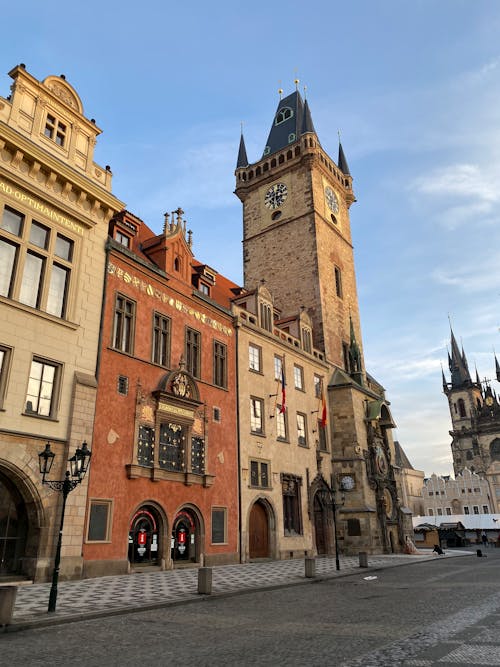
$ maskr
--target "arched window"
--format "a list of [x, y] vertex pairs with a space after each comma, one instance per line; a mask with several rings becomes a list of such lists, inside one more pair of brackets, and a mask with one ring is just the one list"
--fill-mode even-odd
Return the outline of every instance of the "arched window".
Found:
[[275, 125], [281, 124], [293, 116], [293, 110], [289, 107], [283, 107], [283, 108], [279, 110], [276, 116]]
[[460, 398], [457, 403], [460, 417], [467, 417], [466, 412], [464, 400]]
[[490, 455], [492, 460], [496, 460], [499, 461], [500, 459], [500, 438], [496, 438], [491, 442], [490, 447]]
[[174, 270], [178, 272], [180, 271], [180, 258], [178, 257], [177, 256], [174, 260]]

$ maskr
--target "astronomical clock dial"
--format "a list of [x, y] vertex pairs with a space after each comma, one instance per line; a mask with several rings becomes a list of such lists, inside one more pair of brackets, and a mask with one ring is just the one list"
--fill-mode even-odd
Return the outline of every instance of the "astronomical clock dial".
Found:
[[375, 463], [378, 474], [385, 476], [388, 471], [388, 464], [386, 456], [381, 446], [377, 446], [375, 453]]
[[333, 189], [329, 185], [325, 189], [325, 198], [328, 206], [331, 211], [336, 215], [339, 211], [339, 205], [338, 198], [336, 194]]
[[271, 210], [274, 210], [282, 206], [286, 199], [288, 194], [287, 186], [283, 183], [277, 183], [269, 188], [265, 196], [264, 202], [266, 207]]
[[489, 407], [491, 407], [493, 405], [494, 401], [492, 397], [491, 396], [487, 396], [485, 400], [485, 404]]

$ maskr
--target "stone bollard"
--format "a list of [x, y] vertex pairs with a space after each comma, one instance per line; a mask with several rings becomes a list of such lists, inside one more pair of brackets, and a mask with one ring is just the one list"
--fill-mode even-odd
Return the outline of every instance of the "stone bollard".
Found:
[[198, 571], [198, 593], [210, 595], [212, 592], [212, 568], [206, 567], [201, 567]]
[[17, 586], [7, 585], [9, 586], [0, 586], [0, 626], [10, 625], [12, 620], [17, 592]]
[[313, 557], [306, 557], [305, 560], [305, 577], [308, 578], [315, 578], [316, 574], [316, 559]]
[[364, 568], [368, 567], [368, 556], [367, 552], [359, 552], [359, 567]]

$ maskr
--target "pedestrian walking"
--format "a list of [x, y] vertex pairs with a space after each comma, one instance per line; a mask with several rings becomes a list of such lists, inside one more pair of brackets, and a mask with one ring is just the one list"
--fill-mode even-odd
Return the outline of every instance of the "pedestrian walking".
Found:
[[488, 540], [487, 536], [485, 532], [483, 532], [481, 538], [483, 546], [487, 547], [488, 545]]

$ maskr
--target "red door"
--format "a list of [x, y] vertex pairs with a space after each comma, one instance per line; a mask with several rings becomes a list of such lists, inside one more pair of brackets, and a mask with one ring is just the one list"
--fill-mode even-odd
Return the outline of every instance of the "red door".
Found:
[[249, 524], [249, 558], [269, 558], [269, 532], [267, 514], [265, 509], [260, 503], [255, 503], [251, 510]]

